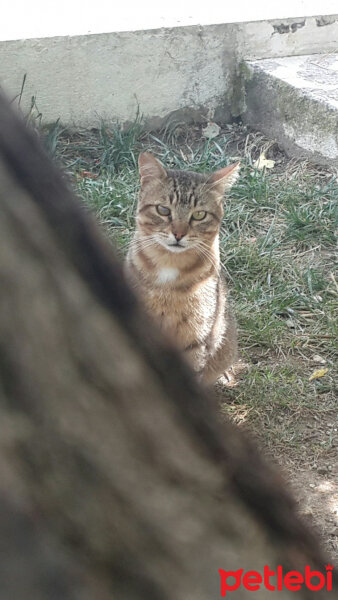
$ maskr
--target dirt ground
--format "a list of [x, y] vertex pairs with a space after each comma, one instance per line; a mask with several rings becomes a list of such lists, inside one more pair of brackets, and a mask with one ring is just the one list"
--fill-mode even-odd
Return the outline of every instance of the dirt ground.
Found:
[[[270, 427], [274, 427], [269, 415], [264, 415], [264, 398], [262, 398], [262, 407], [260, 408], [259, 419], [254, 418], [250, 421], [250, 410], [242, 406], [237, 409], [229, 411], [234, 421], [250, 435], [254, 438], [266, 457], [280, 469], [297, 502], [299, 513], [302, 517], [315, 531], [325, 551], [333, 562], [338, 562], [338, 416], [336, 407], [331, 410], [319, 416], [313, 411], [302, 415], [297, 424], [298, 428], [297, 435], [302, 438], [302, 443], [297, 450], [285, 443], [281, 442], [277, 435], [275, 445], [270, 436]], [[229, 415], [228, 407], [234, 408], [229, 397], [229, 384], [221, 382], [216, 385], [216, 392], [221, 402], [224, 412]], [[239, 387], [249, 365], [239, 363], [235, 368], [235, 388]], [[288, 430], [288, 424], [282, 415], [277, 414], [275, 420], [283, 431]], [[269, 420], [269, 430], [268, 437], [264, 429], [264, 416]], [[328, 438], [331, 439], [328, 447]]]

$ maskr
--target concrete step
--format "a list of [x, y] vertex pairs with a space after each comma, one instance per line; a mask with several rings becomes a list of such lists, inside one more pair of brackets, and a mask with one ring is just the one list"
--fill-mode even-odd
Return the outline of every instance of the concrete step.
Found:
[[253, 126], [281, 144], [289, 155], [307, 158], [317, 163], [328, 164], [338, 167], [338, 53], [295, 56], [249, 61], [245, 62], [246, 111], [243, 116], [244, 121]]

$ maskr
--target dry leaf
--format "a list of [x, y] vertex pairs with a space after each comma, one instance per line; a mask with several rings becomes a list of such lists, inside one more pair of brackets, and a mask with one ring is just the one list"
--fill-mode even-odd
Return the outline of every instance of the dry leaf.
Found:
[[267, 159], [264, 152], [263, 152], [255, 162], [253, 166], [259, 170], [263, 170], [264, 168], [271, 169], [275, 166], [275, 161]]
[[96, 179], [98, 176], [98, 175], [93, 173], [89, 171], [84, 170], [79, 172], [79, 175], [84, 178]]
[[312, 360], [313, 362], [321, 364], [325, 364], [326, 362], [326, 360], [322, 357], [319, 355], [315, 354], [314, 356], [313, 354]]
[[218, 136], [220, 132], [221, 129], [216, 123], [212, 122], [208, 122], [207, 126], [206, 127], [202, 129], [203, 136], [207, 138], [208, 139], [212, 139]]
[[309, 379], [309, 381], [312, 381], [319, 378], [323, 377], [327, 373], [329, 369], [327, 368], [321, 368], [323, 369], [318, 369], [313, 372]]

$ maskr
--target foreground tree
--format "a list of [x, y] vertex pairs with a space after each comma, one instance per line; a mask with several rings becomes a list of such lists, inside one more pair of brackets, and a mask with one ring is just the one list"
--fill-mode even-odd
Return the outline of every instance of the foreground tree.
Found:
[[[199, 387], [174, 350], [167, 346], [146, 318], [123, 279], [121, 266], [96, 225], [73, 197], [60, 174], [43, 152], [38, 141], [0, 98], [0, 431], [0, 524], [2, 555], [0, 563], [0, 598], [6, 600], [105, 600], [112, 597], [116, 600], [208, 600], [221, 597], [221, 580], [218, 569], [262, 572], [265, 565], [304, 572], [305, 564], [326, 572], [317, 542], [297, 518], [294, 506], [277, 473], [267, 466], [250, 442], [230, 423], [220, 423], [214, 398]], [[238, 599], [252, 597], [243, 585], [233, 595]], [[299, 598], [314, 597], [303, 585]], [[294, 597], [286, 588], [278, 593], [283, 598]], [[263, 585], [258, 596], [264, 599], [270, 593]]]

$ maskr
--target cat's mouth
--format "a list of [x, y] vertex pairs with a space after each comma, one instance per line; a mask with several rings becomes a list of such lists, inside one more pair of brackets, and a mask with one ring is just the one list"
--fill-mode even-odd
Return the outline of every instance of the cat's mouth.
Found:
[[190, 248], [191, 248], [191, 244], [189, 240], [183, 239], [185, 240], [177, 240], [160, 237], [156, 239], [156, 242], [168, 251], [174, 253], [178, 253], [186, 251]]
[[166, 246], [169, 251], [174, 252], [181, 252], [187, 250], [187, 246], [183, 246], [182, 243], [178, 242], [177, 242], [173, 244], [167, 244]]

